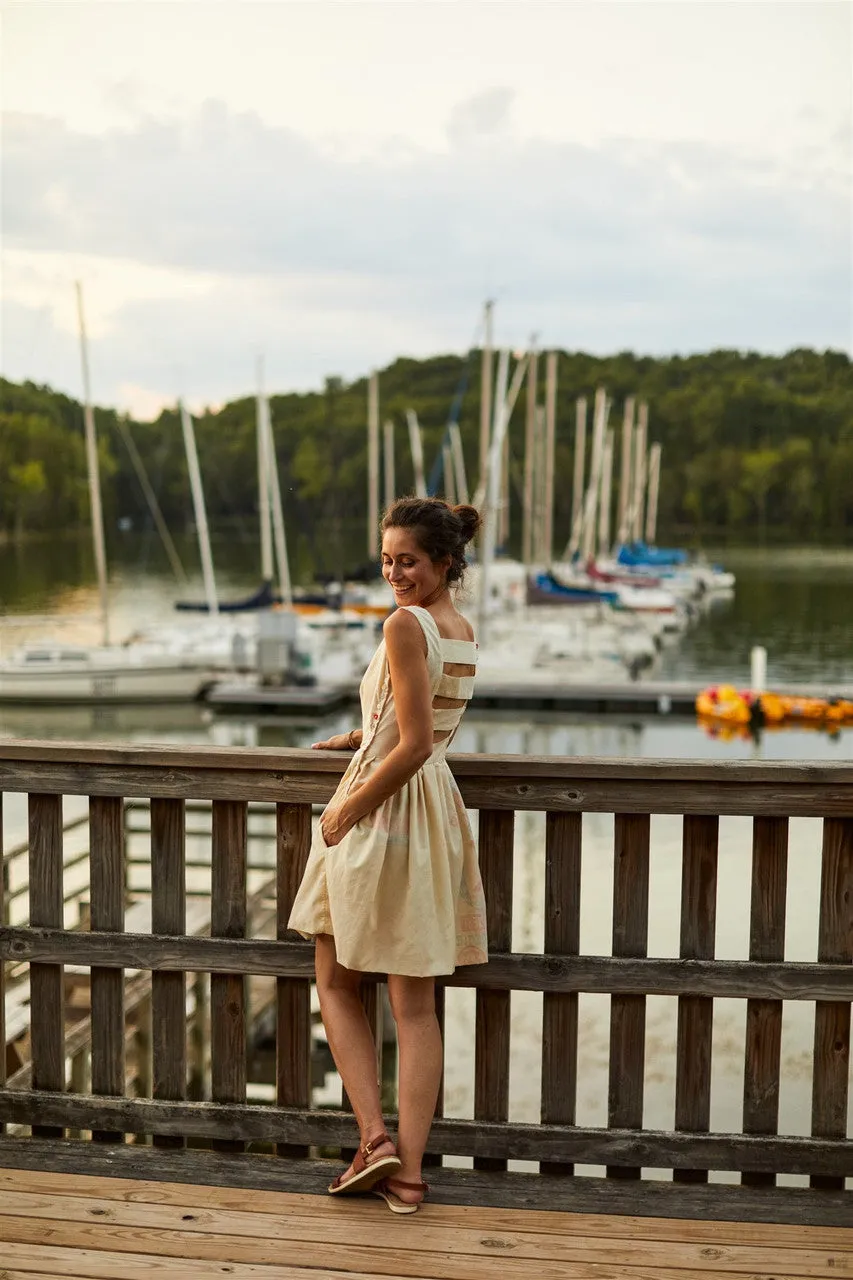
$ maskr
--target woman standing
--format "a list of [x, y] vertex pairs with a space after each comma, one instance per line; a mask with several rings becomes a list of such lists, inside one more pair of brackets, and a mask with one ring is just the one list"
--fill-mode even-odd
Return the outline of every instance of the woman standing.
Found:
[[[328, 1188], [333, 1195], [375, 1190], [395, 1213], [414, 1213], [428, 1188], [422, 1179], [421, 1165], [439, 1089], [443, 1050], [435, 1009], [434, 976], [452, 973], [456, 966], [487, 961], [485, 906], [476, 849], [464, 806], [446, 760], [446, 752], [472, 692], [478, 652], [471, 626], [455, 607], [452, 590], [465, 572], [465, 548], [480, 526], [479, 514], [470, 506], [451, 507], [439, 499], [406, 498], [392, 504], [382, 522], [382, 569], [398, 608], [384, 623], [384, 637], [361, 683], [362, 728], [313, 745], [318, 749], [356, 750], [333, 798], [323, 813], [288, 924], [316, 942], [316, 981], [328, 1042], [358, 1122], [361, 1142], [353, 1164]], [[399, 1046], [398, 1133], [396, 1146], [385, 1130], [381, 1110], [374, 1043], [358, 993], [363, 972], [386, 972]]]

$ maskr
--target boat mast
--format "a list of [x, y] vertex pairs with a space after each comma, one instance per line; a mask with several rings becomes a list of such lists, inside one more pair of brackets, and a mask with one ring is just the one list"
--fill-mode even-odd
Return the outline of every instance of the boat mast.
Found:
[[637, 542], [643, 534], [643, 518], [646, 476], [647, 429], [648, 425], [648, 405], [643, 401], [639, 406], [638, 421], [635, 436], [634, 461], [634, 490], [631, 525], [631, 538]]
[[180, 400], [179, 408], [194, 511], [198, 535], [206, 600], [210, 616], [217, 616], [219, 611], [215, 583], [208, 525], [194, 432], [193, 423], [184, 403]]
[[542, 547], [541, 558], [546, 566], [550, 566], [553, 556], [553, 512], [556, 423], [557, 371], [558, 352], [549, 351], [546, 361], [545, 433], [544, 438], [544, 465], [541, 483], [543, 490], [542, 533]]
[[509, 366], [509, 351], [503, 348], [499, 353], [495, 401], [495, 419], [491, 446], [486, 458], [486, 465], [481, 477], [479, 489], [483, 487], [485, 481], [485, 514], [481, 547], [480, 586], [478, 606], [478, 631], [480, 644], [485, 644], [489, 595], [489, 575], [495, 551], [500, 490], [500, 469], [507, 416], [507, 386]]
[[537, 414], [538, 354], [536, 346], [537, 335], [532, 335], [527, 379], [525, 425], [524, 484], [523, 493], [522, 548], [522, 561], [527, 568], [531, 565], [535, 554], [536, 539], [534, 533], [534, 476], [537, 447]]
[[635, 403], [634, 396], [626, 398], [624, 408], [620, 465], [620, 483], [618, 505], [617, 541], [620, 545], [626, 542], [630, 535], [630, 515], [632, 504], [631, 493], [632, 459]]
[[492, 335], [493, 300], [486, 300], [484, 308], [484, 330], [481, 371], [481, 398], [479, 471], [478, 488], [485, 485], [490, 446], [490, 433], [492, 429], [492, 361], [493, 354]]
[[427, 492], [424, 471], [424, 462], [422, 441], [419, 422], [415, 410], [409, 409], [406, 413], [413, 467], [415, 494], [419, 497], [427, 497]]
[[282, 603], [288, 606], [292, 606], [292, 588], [289, 567], [277, 458], [273, 434], [270, 404], [268, 396], [263, 394], [263, 420], [269, 466], [268, 475], [276, 558], [279, 572], [279, 590]]
[[273, 558], [270, 498], [270, 477], [269, 436], [266, 423], [264, 381], [264, 359], [260, 354], [257, 364], [256, 427], [261, 558], [261, 579], [266, 586], [273, 582]]
[[572, 514], [571, 535], [564, 554], [564, 559], [571, 559], [578, 551], [582, 532], [585, 466], [587, 405], [586, 397], [579, 397], [576, 402], [576, 414], [573, 483]]
[[385, 496], [385, 504], [386, 510], [395, 501], [396, 493], [394, 442], [394, 423], [392, 419], [386, 419], [383, 425], [384, 480]]
[[469, 501], [468, 486], [463, 453], [460, 430], [457, 423], [451, 423], [449, 427], [450, 441], [455, 477], [456, 494], [458, 502], [467, 505]]
[[81, 283], [77, 281], [76, 286], [84, 396], [84, 419], [88, 480], [95, 561], [99, 591], [103, 644], [109, 645], [109, 618], [107, 568], [96, 432], [92, 405], [87, 345]]
[[368, 524], [367, 537], [368, 555], [371, 560], [377, 560], [379, 553], [378, 506], [379, 470], [379, 388], [377, 371], [370, 373], [368, 388]]
[[612, 428], [607, 430], [605, 440], [602, 469], [598, 518], [598, 555], [609, 555], [610, 543], [611, 502], [614, 449], [614, 433]]
[[660, 476], [661, 452], [661, 443], [654, 443], [649, 450], [648, 481], [648, 492], [645, 531], [645, 542], [651, 546], [655, 545], [658, 507]]

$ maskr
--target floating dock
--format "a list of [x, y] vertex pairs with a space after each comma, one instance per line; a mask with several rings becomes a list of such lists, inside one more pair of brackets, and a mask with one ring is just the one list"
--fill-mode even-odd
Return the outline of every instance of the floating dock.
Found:
[[[639, 681], [605, 684], [492, 683], [478, 682], [469, 705], [474, 710], [505, 711], [560, 711], [593, 714], [630, 714], [650, 716], [696, 716], [696, 696], [705, 687], [689, 682]], [[207, 703], [219, 713], [297, 713], [322, 716], [358, 702], [358, 683], [308, 686], [263, 686], [246, 681], [217, 684], [207, 694]], [[820, 686], [775, 686], [775, 691], [785, 695], [826, 698], [853, 696], [851, 689]]]

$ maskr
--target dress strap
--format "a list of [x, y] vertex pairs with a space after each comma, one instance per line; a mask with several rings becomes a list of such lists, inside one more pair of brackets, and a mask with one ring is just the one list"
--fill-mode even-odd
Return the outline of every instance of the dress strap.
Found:
[[451, 639], [440, 637], [443, 661], [475, 665], [478, 658], [478, 648], [475, 641]]
[[442, 673], [436, 692], [436, 696], [469, 700], [474, 692], [475, 676], [454, 676]]

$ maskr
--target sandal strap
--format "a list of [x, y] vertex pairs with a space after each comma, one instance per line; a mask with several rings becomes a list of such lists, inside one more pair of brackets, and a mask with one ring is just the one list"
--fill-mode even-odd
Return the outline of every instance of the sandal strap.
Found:
[[383, 1132], [365, 1142], [358, 1150], [352, 1162], [352, 1166], [355, 1173], [360, 1173], [369, 1165], [368, 1157], [373, 1154], [376, 1148], [383, 1143], [390, 1143], [392, 1141], [387, 1133]]
[[383, 1180], [383, 1184], [391, 1189], [395, 1186], [411, 1190], [419, 1190], [426, 1194], [429, 1190], [429, 1185], [422, 1181], [418, 1182], [408, 1181], [393, 1177], [389, 1177]]

